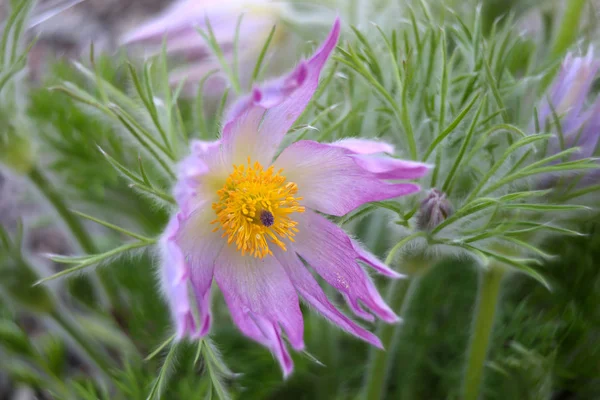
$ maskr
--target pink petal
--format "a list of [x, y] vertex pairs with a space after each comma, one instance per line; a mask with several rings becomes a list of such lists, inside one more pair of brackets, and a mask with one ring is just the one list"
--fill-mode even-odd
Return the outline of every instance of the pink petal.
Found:
[[198, 205], [213, 198], [217, 193], [213, 190], [205, 190], [203, 184], [203, 178], [211, 172], [211, 164], [210, 160], [215, 158], [215, 153], [219, 153], [220, 140], [210, 142], [198, 140], [191, 140], [191, 154], [184, 158], [177, 166], [177, 181], [173, 189], [175, 199], [184, 217], [188, 216], [195, 211]]
[[320, 74], [327, 60], [337, 44], [340, 32], [340, 20], [336, 19], [327, 39], [311, 58], [307, 61], [307, 71], [303, 84], [286, 99], [276, 106], [270, 109], [266, 114], [260, 130], [267, 134], [276, 136], [278, 143], [292, 125], [305, 109], [317, 88]]
[[281, 339], [281, 325], [294, 349], [299, 350], [304, 349], [303, 334], [304, 325], [297, 295], [287, 275], [275, 257], [267, 257], [260, 259], [248, 256], [243, 256], [233, 248], [229, 247], [223, 250], [216, 261], [215, 278], [221, 290], [236, 325], [247, 336], [268, 347], [278, 359], [286, 376], [290, 373], [293, 367], [291, 359]]
[[330, 144], [339, 147], [345, 148], [355, 153], [360, 154], [365, 154], [386, 153], [393, 154], [395, 150], [394, 146], [388, 143], [380, 141], [366, 139], [354, 138], [346, 138]]
[[377, 347], [382, 348], [381, 342], [375, 335], [361, 327], [349, 318], [340, 312], [329, 300], [317, 282], [293, 251], [283, 251], [279, 249], [274, 249], [273, 252], [275, 256], [284, 268], [295, 288], [305, 301], [312, 306], [327, 319], [347, 332]]
[[222, 151], [224, 164], [229, 166], [233, 165], [246, 164], [250, 155], [252, 162], [258, 161], [264, 166], [270, 165], [272, 156], [271, 154], [276, 150], [272, 141], [264, 140], [260, 137], [259, 127], [264, 114], [264, 109], [259, 107], [255, 107], [247, 110], [237, 117], [226, 124], [223, 129], [222, 140], [223, 146]]
[[121, 44], [127, 44], [135, 42], [152, 40], [160, 42], [164, 36], [167, 36], [184, 31], [194, 29], [194, 26], [203, 23], [206, 7], [204, 3], [193, 0], [180, 0], [168, 8], [162, 13], [128, 32], [122, 37]]
[[160, 14], [126, 33], [120, 40], [121, 44], [128, 44], [138, 42], [155, 42], [160, 44], [165, 36], [168, 39], [182, 35], [191, 35], [191, 32], [196, 32], [197, 36], [196, 28], [205, 28], [205, 15], [215, 30], [229, 30], [233, 36], [238, 15], [242, 10], [238, 7], [231, 7], [240, 2], [228, 0], [180, 0], [173, 4]]
[[395, 180], [398, 179], [417, 179], [422, 177], [429, 172], [430, 167], [429, 165], [418, 162], [401, 160], [377, 153], [386, 153], [393, 154], [395, 150], [393, 145], [384, 142], [366, 139], [352, 138], [347, 138], [330, 144], [333, 146], [340, 147], [349, 150], [355, 154], [354, 159], [362, 168], [376, 174], [378, 178]]
[[[318, 82], [321, 71], [326, 61], [336, 45], [339, 37], [340, 23], [337, 18], [331, 32], [321, 48], [306, 62], [302, 62], [286, 77], [269, 83], [263, 88], [257, 88], [249, 95], [240, 99], [231, 109], [228, 120], [223, 133], [224, 146], [230, 148], [245, 148], [245, 156], [257, 157], [269, 164], [272, 160], [284, 135], [304, 110], [318, 86]], [[252, 115], [251, 121], [255, 119], [255, 114], [261, 115], [260, 125], [257, 129], [253, 124], [250, 128], [239, 121], [249, 119], [248, 115]], [[233, 142], [241, 142], [240, 146]]]
[[[342, 216], [367, 202], [384, 200], [417, 192], [421, 188], [417, 185], [410, 183], [390, 184], [380, 179], [378, 175], [362, 167], [356, 159], [357, 155], [343, 148], [311, 141], [300, 141], [291, 145], [284, 150], [274, 164], [277, 170], [281, 168], [288, 181], [297, 183], [299, 189], [298, 193], [303, 199], [304, 205], [327, 214]], [[401, 169], [397, 163], [393, 165], [398, 168], [382, 174], [386, 176], [413, 176], [412, 168]], [[374, 167], [381, 164], [374, 163]]]
[[417, 179], [426, 175], [432, 166], [423, 163], [398, 159], [383, 155], [374, 155], [376, 154], [360, 155], [361, 154], [352, 156], [356, 163], [362, 168], [375, 174], [380, 179], [392, 180], [405, 179]]
[[352, 244], [353, 248], [357, 255], [357, 259], [361, 261], [374, 269], [378, 272], [383, 275], [394, 279], [405, 278], [406, 276], [395, 271], [391, 269], [387, 266], [374, 255], [361, 247], [356, 241], [351, 239]]
[[302, 60], [291, 73], [284, 77], [276, 79], [266, 83], [260, 88], [254, 88], [250, 95], [245, 96], [236, 102], [229, 111], [227, 120], [234, 120], [244, 113], [255, 107], [260, 107], [267, 110], [280, 104], [293, 94], [299, 88], [303, 85], [308, 75], [308, 63]]
[[221, 140], [210, 141], [206, 141], [194, 139], [192, 139], [190, 143], [191, 152], [199, 156], [203, 156], [209, 153], [218, 149], [221, 143]]
[[[170, 307], [176, 328], [176, 334], [178, 339], [188, 336], [195, 338], [199, 338], [207, 334], [211, 326], [210, 290], [213, 274], [214, 260], [220, 249], [216, 235], [205, 228], [203, 232], [194, 229], [198, 226], [203, 227], [205, 223], [210, 227], [208, 213], [194, 215], [191, 219], [185, 220], [182, 213], [177, 213], [170, 221], [159, 243], [159, 247], [161, 255], [161, 285]], [[196, 304], [190, 304], [190, 287]], [[200, 245], [189, 246], [191, 242], [200, 239]], [[200, 320], [194, 318], [195, 312], [193, 308], [197, 309]]]
[[313, 211], [307, 210], [303, 214], [295, 214], [299, 231], [296, 235], [293, 249], [331, 285], [341, 292], [356, 315], [367, 320], [373, 320], [373, 316], [363, 309], [359, 301], [367, 307], [373, 313], [386, 322], [395, 322], [399, 319], [385, 303], [367, 274], [356, 261], [357, 257], [368, 263], [373, 259], [364, 253], [357, 253], [352, 242], [345, 232], [339, 227]]
[[[597, 73], [600, 68], [600, 60], [594, 58], [593, 51], [591, 47], [585, 57], [576, 57], [569, 53], [563, 62], [559, 73], [555, 79], [549, 91], [549, 99], [558, 116], [562, 118], [561, 124], [565, 133], [576, 127], [580, 124], [580, 115]], [[545, 129], [547, 119], [552, 123], [552, 109], [548, 103], [548, 99], [544, 99], [539, 109], [538, 117], [541, 129]]]

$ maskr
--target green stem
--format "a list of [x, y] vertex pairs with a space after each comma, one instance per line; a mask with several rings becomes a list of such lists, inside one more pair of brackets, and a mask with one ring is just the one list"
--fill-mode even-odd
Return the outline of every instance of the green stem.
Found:
[[77, 343], [86, 354], [108, 377], [112, 376], [111, 371], [113, 363], [106, 355], [99, 351], [100, 347], [96, 343], [91, 343], [79, 329], [70, 319], [66, 318], [58, 311], [53, 311], [48, 314], [62, 329]]
[[500, 293], [502, 279], [505, 273], [504, 266], [494, 263], [492, 263], [487, 270], [482, 271], [474, 320], [468, 352], [468, 356], [465, 376], [463, 384], [463, 400], [477, 400], [479, 396], [480, 388], [483, 376], [485, 362], [490, 340]]
[[68, 209], [61, 196], [48, 181], [36, 166], [29, 173], [30, 179], [53, 207], [70, 231], [73, 237], [77, 242], [83, 251], [89, 254], [94, 254], [98, 252], [92, 240], [78, 218]]
[[[51, 184], [37, 167], [33, 167], [28, 175], [29, 179], [46, 199], [54, 209], [56, 213], [67, 227], [73, 238], [84, 252], [88, 254], [97, 254], [99, 251], [89, 234], [77, 216], [69, 210], [63, 199], [62, 195]], [[111, 293], [111, 284], [103, 274], [98, 273], [99, 280], [102, 287], [101, 297], [107, 297], [107, 294]]]
[[569, 0], [566, 5], [559, 31], [555, 38], [552, 48], [552, 55], [556, 57], [560, 56], [574, 43], [578, 36], [580, 22], [587, 0]]
[[[401, 329], [401, 324], [383, 324], [378, 329], [377, 334], [383, 345], [384, 351], [374, 348], [372, 349], [371, 354], [370, 361], [365, 381], [365, 387], [363, 399], [368, 400], [378, 400], [382, 398], [387, 385], [387, 379], [393, 363], [394, 351], [399, 333]], [[393, 310], [399, 310], [400, 318], [406, 314], [411, 299], [416, 291], [422, 275], [422, 270], [421, 265], [410, 265], [410, 272], [416, 272], [412, 278], [393, 282], [390, 286], [386, 298], [388, 303]]]

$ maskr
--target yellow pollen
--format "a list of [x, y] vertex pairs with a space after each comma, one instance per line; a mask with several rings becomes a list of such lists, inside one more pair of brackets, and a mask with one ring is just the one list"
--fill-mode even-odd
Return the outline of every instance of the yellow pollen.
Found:
[[213, 231], [223, 230], [223, 237], [227, 237], [228, 244], [234, 243], [239, 251], [244, 255], [249, 254], [257, 258], [262, 258], [273, 253], [269, 248], [269, 243], [275, 244], [286, 252], [286, 246], [281, 240], [287, 238], [292, 241], [297, 231], [297, 223], [290, 218], [290, 214], [296, 212], [301, 213], [305, 211], [304, 207], [299, 205], [300, 197], [295, 197], [298, 190], [297, 185], [292, 182], [287, 182], [282, 170], [275, 172], [273, 165], [265, 170], [259, 162], [252, 163], [248, 157], [248, 165], [233, 165], [234, 170], [227, 179], [225, 184], [217, 193], [220, 199], [211, 205], [217, 216], [211, 224], [220, 224]]

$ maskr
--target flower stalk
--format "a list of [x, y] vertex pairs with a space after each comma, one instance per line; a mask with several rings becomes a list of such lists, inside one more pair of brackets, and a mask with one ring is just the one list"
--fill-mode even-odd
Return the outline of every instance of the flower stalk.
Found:
[[[371, 359], [365, 381], [365, 389], [363, 399], [368, 400], [376, 400], [381, 399], [386, 389], [388, 376], [393, 364], [396, 344], [401, 328], [401, 324], [382, 324], [377, 331], [377, 335], [381, 340], [384, 350], [373, 348], [371, 352]], [[406, 313], [410, 304], [411, 299], [416, 292], [422, 277], [426, 269], [422, 262], [413, 261], [404, 266], [405, 272], [411, 277], [403, 280], [393, 281], [389, 286], [386, 299], [392, 310], [399, 310], [398, 315], [402, 318]], [[391, 261], [389, 255], [386, 265]]]
[[579, 27], [584, 8], [588, 4], [587, 0], [569, 0], [566, 5], [565, 9], [559, 30], [555, 38], [552, 49], [552, 55], [556, 57], [563, 55], [573, 43], [577, 40], [577, 36], [579, 32]]
[[97, 250], [91, 238], [81, 223], [69, 210], [63, 200], [60, 194], [56, 191], [37, 167], [33, 167], [28, 174], [29, 179], [44, 196], [52, 206], [56, 212], [68, 228], [73, 237], [84, 252], [91, 254], [95, 254]]
[[477, 400], [479, 396], [486, 358], [497, 308], [500, 297], [501, 283], [506, 271], [503, 265], [496, 262], [492, 262], [487, 269], [482, 271], [480, 281], [477, 302], [475, 310], [474, 320], [468, 352], [468, 356], [466, 369], [462, 392], [464, 400]]
[[[27, 174], [28, 178], [53, 208], [58, 216], [63, 222], [69, 231], [72, 237], [84, 252], [88, 254], [97, 254], [98, 250], [89, 234], [80, 221], [68, 208], [64, 202], [62, 196], [55, 190], [51, 184], [39, 169], [40, 168], [34, 166]], [[111, 286], [106, 277], [101, 274], [97, 274], [101, 286], [99, 289], [100, 298], [107, 298], [111, 292], [110, 288]]]
[[61, 312], [54, 310], [48, 314], [50, 318], [60, 326], [77, 345], [79, 345], [84, 352], [97, 366], [107, 377], [111, 377], [111, 368], [112, 363], [108, 357], [102, 352], [97, 350], [98, 347], [89, 341], [81, 331], [66, 317], [61, 314]]

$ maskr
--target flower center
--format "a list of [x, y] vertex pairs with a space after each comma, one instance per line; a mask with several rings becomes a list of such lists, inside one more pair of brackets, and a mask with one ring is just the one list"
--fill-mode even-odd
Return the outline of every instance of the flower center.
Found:
[[237, 248], [243, 255], [247, 253], [260, 259], [268, 255], [272, 255], [268, 242], [275, 244], [285, 251], [287, 246], [280, 240], [287, 238], [293, 241], [293, 237], [298, 230], [296, 227], [297, 223], [290, 218], [290, 214], [297, 212], [302, 213], [306, 209], [298, 204], [302, 197], [295, 197], [298, 189], [296, 184], [292, 182], [286, 182], [286, 177], [281, 175], [282, 169], [275, 173], [273, 165], [265, 170], [259, 162], [252, 163], [248, 157], [248, 165], [233, 165], [234, 170], [227, 179], [223, 187], [217, 191], [219, 200], [211, 205], [218, 218], [211, 222], [221, 224], [213, 231], [224, 230], [222, 237], [227, 237], [228, 244], [235, 242]]

